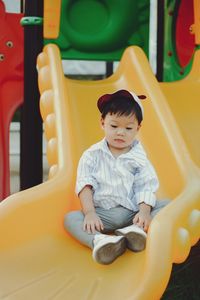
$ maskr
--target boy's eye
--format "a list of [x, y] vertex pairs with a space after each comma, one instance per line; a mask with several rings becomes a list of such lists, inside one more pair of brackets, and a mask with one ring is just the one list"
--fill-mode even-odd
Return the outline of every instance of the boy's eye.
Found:
[[112, 128], [117, 128], [117, 126], [115, 125], [111, 125]]
[[132, 130], [134, 128], [129, 127], [125, 128], [128, 130]]

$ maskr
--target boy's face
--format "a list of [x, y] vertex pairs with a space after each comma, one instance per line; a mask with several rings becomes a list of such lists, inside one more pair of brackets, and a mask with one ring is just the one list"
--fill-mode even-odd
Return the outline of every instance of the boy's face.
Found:
[[129, 151], [141, 125], [139, 125], [135, 115], [131, 114], [132, 115], [126, 116], [124, 115], [120, 116], [116, 114], [112, 114], [108, 113], [105, 118], [101, 120], [102, 127], [105, 133], [105, 137], [108, 143], [111, 152], [115, 153], [116, 151], [119, 153], [125, 153]]

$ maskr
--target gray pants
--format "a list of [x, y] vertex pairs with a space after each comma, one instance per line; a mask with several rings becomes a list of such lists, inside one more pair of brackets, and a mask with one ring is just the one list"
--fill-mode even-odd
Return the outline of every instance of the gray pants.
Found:
[[[109, 210], [98, 207], [96, 209], [97, 214], [100, 218], [104, 226], [102, 233], [112, 233], [117, 229], [125, 227], [131, 225], [134, 215], [138, 212], [134, 212], [128, 209], [121, 206], [117, 206], [117, 207], [109, 209]], [[71, 211], [65, 215], [64, 222], [64, 227], [72, 236], [83, 244], [93, 249], [93, 243], [94, 235], [99, 233], [97, 230], [95, 234], [90, 234], [83, 230], [84, 215], [82, 211]], [[151, 212], [151, 216], [153, 217], [165, 206], [171, 201], [167, 200], [159, 200], [154, 207]]]

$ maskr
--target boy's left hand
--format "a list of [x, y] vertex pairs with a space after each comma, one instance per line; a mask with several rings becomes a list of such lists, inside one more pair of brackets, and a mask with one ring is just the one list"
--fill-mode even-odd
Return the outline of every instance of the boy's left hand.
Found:
[[152, 220], [151, 216], [149, 212], [144, 212], [140, 211], [134, 216], [133, 220], [133, 224], [136, 225], [141, 228], [142, 228], [146, 233], [148, 229], [151, 221]]

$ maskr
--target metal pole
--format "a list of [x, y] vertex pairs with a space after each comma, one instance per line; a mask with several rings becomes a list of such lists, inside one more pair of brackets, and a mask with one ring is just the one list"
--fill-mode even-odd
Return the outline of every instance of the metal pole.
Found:
[[[42, 182], [43, 177], [42, 158], [42, 123], [39, 110], [39, 93], [37, 81], [36, 61], [37, 55], [41, 52], [43, 45], [43, 29], [41, 25], [29, 25], [24, 27], [24, 104], [22, 108], [21, 129], [21, 133], [20, 170], [20, 186], [22, 190], [36, 185]], [[33, 16], [36, 17], [43, 17], [43, 1], [39, 0], [26, 0], [25, 5], [25, 17]]]
[[24, 12], [25, 2], [24, 4], [25, 1], [24, 0], [20, 0], [20, 12], [23, 13], [24, 13]]
[[157, 74], [156, 74], [158, 81], [162, 81], [163, 79], [163, 71], [164, 53], [164, 13], [164, 8], [165, 0], [161, 0], [163, 1], [158, 1], [158, 5], [157, 24], [158, 24], [157, 29]]
[[112, 61], [108, 61], [107, 63], [106, 61], [106, 77], [108, 77], [112, 75], [113, 73], [113, 62]]

